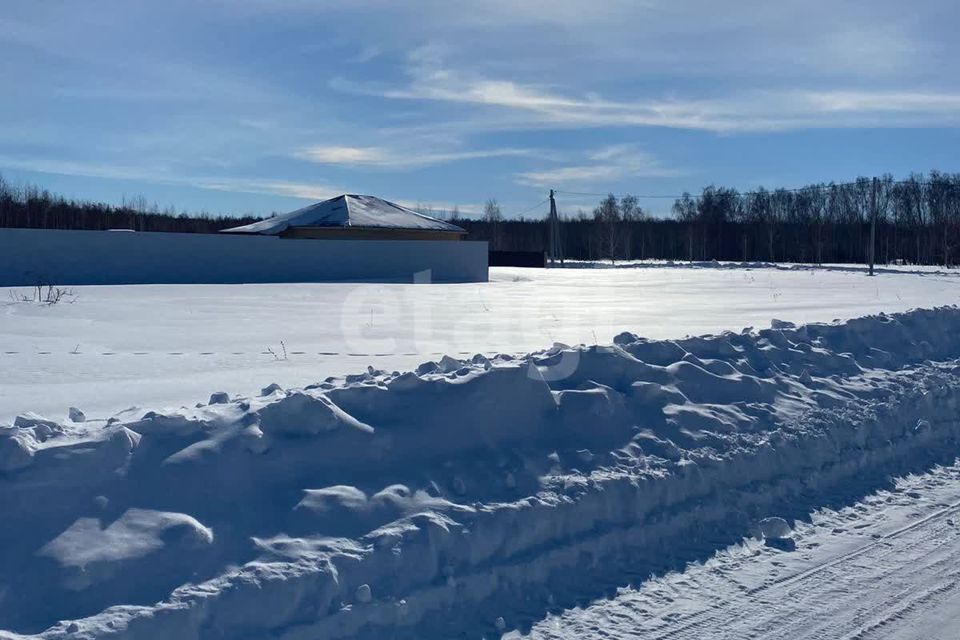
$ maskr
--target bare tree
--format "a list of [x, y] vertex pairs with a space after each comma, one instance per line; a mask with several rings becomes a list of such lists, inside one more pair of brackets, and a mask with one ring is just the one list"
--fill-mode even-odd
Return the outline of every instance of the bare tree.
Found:
[[600, 239], [600, 245], [605, 256], [613, 262], [617, 258], [623, 238], [622, 233], [622, 215], [619, 203], [614, 195], [610, 193], [594, 211], [594, 215]]
[[502, 249], [503, 242], [502, 241], [501, 224], [503, 220], [503, 216], [499, 205], [496, 199], [492, 198], [487, 200], [484, 206], [483, 219], [489, 225], [491, 230], [490, 237], [490, 248], [496, 250]]
[[689, 194], [685, 192], [682, 197], [674, 202], [672, 210], [675, 217], [684, 223], [687, 230], [687, 241], [688, 253], [687, 258], [691, 263], [694, 259], [694, 241], [695, 227], [698, 217], [698, 213], [696, 201]]
[[633, 259], [634, 240], [639, 237], [639, 258], [644, 260], [646, 253], [646, 236], [643, 225], [635, 224], [644, 220], [646, 215], [640, 206], [637, 197], [628, 194], [620, 198], [619, 207], [622, 219], [623, 241], [622, 240], [623, 257], [628, 260]]

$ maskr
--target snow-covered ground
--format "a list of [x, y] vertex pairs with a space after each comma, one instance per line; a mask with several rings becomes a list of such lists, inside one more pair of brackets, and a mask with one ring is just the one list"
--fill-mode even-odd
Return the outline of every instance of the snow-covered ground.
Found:
[[382, 369], [406, 370], [443, 355], [461, 357], [478, 353], [522, 353], [556, 343], [604, 344], [624, 329], [651, 338], [670, 338], [769, 325], [771, 318], [810, 322], [960, 302], [960, 272], [933, 268], [890, 267], [874, 278], [867, 278], [862, 267], [836, 266], [823, 269], [789, 266], [643, 263], [630, 268], [545, 270], [493, 268], [490, 283], [454, 285], [305, 284], [285, 285], [73, 287], [74, 301], [48, 306], [12, 302], [11, 295], [30, 291], [0, 289], [0, 421], [27, 410], [61, 418], [72, 405], [100, 419], [133, 404], [156, 407], [195, 403], [216, 390], [248, 395], [273, 382], [286, 386], [302, 386], [330, 376], [362, 372], [369, 364]]
[[[800, 326], [778, 320], [768, 329], [659, 341], [620, 332], [609, 346], [555, 347], [527, 355], [438, 359], [401, 374], [371, 367], [364, 373], [293, 389], [270, 386], [243, 398], [218, 393], [192, 409], [123, 411], [105, 424], [25, 415], [0, 433], [0, 621], [0, 637], [159, 639], [256, 638], [475, 638], [532, 633], [544, 637], [708, 636], [715, 625], [725, 637], [795, 637], [795, 615], [805, 614], [816, 638], [910, 629], [911, 617], [948, 624], [956, 619], [952, 536], [957, 473], [933, 465], [952, 465], [960, 448], [960, 309], [953, 307]], [[803, 603], [821, 607], [823, 617], [812, 616]]]
[[77, 287], [74, 298], [49, 306], [7, 298], [0, 318], [0, 638], [249, 639], [516, 638], [947, 638], [960, 624], [959, 576], [952, 560], [960, 551], [960, 370], [960, 308], [896, 311], [956, 303], [960, 276], [938, 269], [892, 268], [871, 279], [855, 268], [644, 264], [626, 267], [555, 270], [495, 269], [492, 283], [480, 285], [288, 285]]

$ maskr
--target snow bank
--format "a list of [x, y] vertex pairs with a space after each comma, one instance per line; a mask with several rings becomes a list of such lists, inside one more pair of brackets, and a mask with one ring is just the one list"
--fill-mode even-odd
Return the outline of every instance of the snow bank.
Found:
[[517, 610], [544, 610], [561, 583], [617, 571], [623, 559], [666, 550], [737, 517], [758, 523], [790, 496], [820, 491], [863, 473], [958, 452], [960, 383], [960, 309], [945, 308], [796, 327], [780, 321], [768, 329], [661, 342], [621, 333], [610, 346], [555, 347], [523, 357], [444, 358], [404, 373], [375, 370], [288, 391], [271, 384], [257, 397], [231, 398], [215, 393], [209, 404], [162, 413], [131, 408], [102, 426], [73, 421], [61, 424], [28, 414], [0, 431], [0, 549], [0, 626], [11, 631], [2, 637], [83, 638], [195, 638], [228, 637], [326, 638], [447, 636], [466, 629], [478, 635], [512, 628]]

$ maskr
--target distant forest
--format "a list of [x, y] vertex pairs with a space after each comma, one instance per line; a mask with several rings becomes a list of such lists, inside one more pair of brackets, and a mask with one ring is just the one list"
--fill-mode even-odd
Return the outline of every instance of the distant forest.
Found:
[[[876, 262], [955, 265], [960, 263], [960, 175], [934, 171], [898, 181], [888, 175], [877, 179], [861, 178], [849, 183], [814, 184], [798, 189], [757, 190], [743, 193], [731, 188], [708, 186], [698, 195], [685, 194], [675, 200], [670, 218], [651, 217], [640, 205], [640, 198], [630, 195], [602, 197], [594, 209], [561, 218], [561, 240], [565, 258], [587, 260], [618, 260], [643, 259], [763, 261], [819, 263], [862, 263], [868, 261], [871, 219], [876, 214]], [[0, 179], [0, 227], [75, 229], [129, 228], [140, 231], [209, 232], [254, 221], [255, 217], [193, 216], [148, 206], [142, 198], [119, 206], [66, 200], [34, 187], [14, 187]], [[449, 218], [469, 231], [469, 239], [488, 240], [493, 250], [544, 251], [549, 233], [543, 219], [505, 219], [492, 199], [479, 220], [427, 209], [427, 213]], [[563, 211], [562, 192], [558, 203]]]
[[126, 229], [149, 232], [213, 233], [225, 228], [249, 223], [261, 219], [253, 216], [236, 217], [199, 214], [177, 213], [171, 208], [160, 210], [157, 205], [149, 205], [143, 197], [134, 198], [118, 206], [99, 203], [66, 199], [34, 186], [14, 186], [0, 177], [0, 227], [89, 230]]
[[[815, 263], [865, 263], [868, 259], [872, 217], [876, 211], [875, 258], [878, 263], [938, 264], [952, 266], [960, 264], [960, 175], [932, 171], [929, 175], [915, 174], [902, 181], [887, 175], [879, 179], [860, 178], [850, 183], [813, 184], [799, 189], [759, 190], [743, 193], [731, 188], [708, 186], [698, 195], [685, 194], [675, 200], [670, 219], [650, 217], [642, 208], [637, 197], [608, 195], [592, 210], [562, 219], [561, 240], [566, 259], [614, 260], [641, 259], [757, 261]], [[489, 205], [483, 221], [458, 220], [475, 238], [488, 240], [494, 248], [506, 250], [539, 250], [546, 245], [547, 231], [543, 221], [502, 220]], [[557, 194], [561, 211], [563, 194]]]

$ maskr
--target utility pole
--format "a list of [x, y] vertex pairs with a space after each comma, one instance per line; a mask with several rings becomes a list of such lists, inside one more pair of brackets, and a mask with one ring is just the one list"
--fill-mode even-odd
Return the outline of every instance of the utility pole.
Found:
[[871, 198], [871, 221], [870, 234], [869, 257], [869, 275], [874, 277], [875, 255], [876, 224], [878, 215], [877, 206], [877, 198], [878, 180], [875, 176], [872, 181]]
[[555, 228], [553, 219], [554, 211], [554, 191], [552, 188], [549, 193], [550, 210], [549, 210], [547, 223], [548, 227], [548, 266], [554, 266], [555, 254]]
[[564, 265], [564, 260], [560, 235], [559, 222], [556, 206], [555, 198], [553, 189], [551, 189], [549, 195], [550, 211], [548, 217], [549, 241], [549, 254], [550, 266], [555, 266], [557, 260], [559, 259], [561, 267]]

